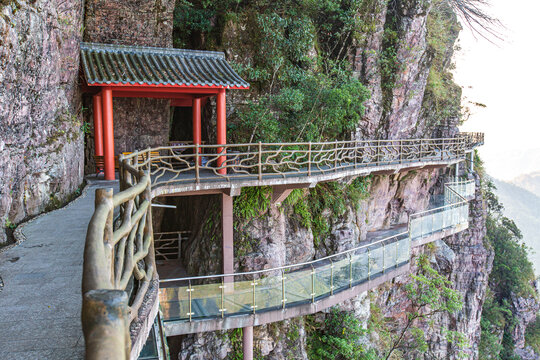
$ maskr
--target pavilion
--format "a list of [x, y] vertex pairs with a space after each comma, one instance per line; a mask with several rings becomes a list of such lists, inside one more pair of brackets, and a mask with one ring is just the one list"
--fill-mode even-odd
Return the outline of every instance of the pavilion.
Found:
[[[104, 171], [106, 180], [115, 180], [115, 156], [113, 118], [113, 97], [127, 97], [165, 99], [171, 99], [171, 106], [192, 107], [193, 135], [193, 143], [201, 145], [201, 103], [210, 97], [216, 96], [217, 130], [217, 145], [227, 144], [226, 129], [226, 89], [249, 89], [249, 84], [239, 77], [225, 59], [224, 53], [220, 52], [103, 44], [91, 43], [81, 43], [81, 58], [84, 77], [83, 91], [93, 95], [95, 155], [104, 158]], [[218, 167], [225, 160], [224, 156], [218, 163]]]

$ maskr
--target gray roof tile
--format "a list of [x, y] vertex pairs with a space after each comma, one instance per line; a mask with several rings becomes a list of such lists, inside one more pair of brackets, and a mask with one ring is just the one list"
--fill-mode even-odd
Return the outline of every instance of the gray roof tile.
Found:
[[81, 43], [81, 58], [84, 72], [88, 85], [108, 84], [113, 85], [123, 84], [195, 86], [208, 86], [248, 88], [249, 84], [238, 76], [225, 59], [224, 53], [220, 52], [147, 47], [88, 43]]

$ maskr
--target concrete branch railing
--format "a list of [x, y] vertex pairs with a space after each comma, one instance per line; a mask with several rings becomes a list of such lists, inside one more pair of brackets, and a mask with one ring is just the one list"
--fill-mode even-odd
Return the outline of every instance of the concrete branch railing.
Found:
[[124, 156], [124, 161], [129, 161], [135, 169], [150, 171], [153, 186], [172, 184], [198, 184], [204, 181], [262, 180], [271, 178], [306, 177], [340, 172], [348, 170], [388, 165], [399, 165], [423, 162], [445, 162], [458, 161], [465, 158], [465, 154], [484, 140], [481, 133], [465, 133], [453, 138], [349, 141], [306, 143], [263, 143], [216, 145], [194, 145], [159, 147], [135, 152]]
[[[164, 322], [190, 322], [200, 320], [212, 320], [234, 316], [258, 314], [275, 310], [283, 310], [308, 303], [313, 303], [369, 281], [409, 262], [411, 248], [414, 241], [423, 236], [433, 235], [446, 229], [459, 226], [464, 230], [468, 225], [468, 200], [464, 197], [474, 195], [474, 180], [445, 184], [445, 205], [431, 210], [411, 215], [407, 232], [393, 235], [381, 240], [316, 260], [269, 269], [241, 273], [200, 276], [161, 280], [164, 285], [160, 290], [160, 305]], [[275, 321], [283, 320], [277, 316]]]
[[[127, 166], [122, 166], [121, 191], [113, 196], [113, 189], [97, 189], [95, 199], [95, 211], [89, 223], [85, 246], [82, 285], [83, 304], [82, 309], [82, 323], [85, 340], [86, 359], [128, 359], [133, 356], [130, 335], [130, 325], [137, 320], [141, 306], [148, 296], [148, 291], [153, 281], [157, 286], [157, 276], [153, 243], [151, 211], [151, 183], [149, 175]], [[157, 289], [155, 289], [154, 300], [157, 300]]]

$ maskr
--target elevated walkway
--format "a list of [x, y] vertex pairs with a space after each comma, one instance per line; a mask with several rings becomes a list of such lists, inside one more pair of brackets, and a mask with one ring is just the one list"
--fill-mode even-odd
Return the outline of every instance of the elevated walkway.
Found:
[[[452, 182], [445, 185], [444, 205], [411, 216], [408, 224], [395, 226], [390, 229], [369, 233], [367, 243], [350, 250], [309, 262], [290, 265], [272, 269], [242, 273], [180, 278], [161, 280], [160, 303], [166, 336], [256, 326], [317, 312], [342, 302], [393, 278], [408, 272], [411, 248], [460, 232], [468, 227], [468, 199], [474, 195], [474, 181]], [[435, 197], [435, 204], [441, 200]]]
[[[223, 252], [224, 264], [233, 258], [226, 253], [232, 246], [232, 198], [245, 186], [273, 186], [273, 203], [279, 203], [295, 188], [314, 186], [318, 182], [371, 174], [390, 174], [406, 170], [446, 166], [466, 160], [468, 154], [484, 142], [482, 134], [461, 134], [455, 138], [358, 141], [318, 143], [211, 145], [174, 146], [149, 149], [120, 157], [120, 192], [114, 195], [104, 188], [96, 192], [96, 209], [88, 227], [83, 276], [83, 329], [92, 336], [91, 352], [96, 355], [124, 357], [123, 349], [131, 348], [131, 359], [139, 353], [157, 312], [157, 296], [158, 288], [151, 216], [151, 198], [163, 195], [199, 195], [222, 192], [224, 229]], [[462, 230], [468, 227], [468, 206], [465, 192], [472, 190], [470, 184], [456, 183], [445, 186], [444, 206], [410, 216], [407, 232], [316, 261], [257, 272], [215, 275], [168, 280], [174, 287], [161, 288], [160, 295], [167, 335], [171, 335], [257, 325], [314, 312], [333, 305], [407, 271], [410, 248]], [[132, 345], [121, 345], [127, 338], [121, 331], [125, 323], [129, 324]], [[109, 308], [117, 317], [111, 318], [91, 309], [96, 306]], [[116, 332], [104, 337], [106, 331]]]

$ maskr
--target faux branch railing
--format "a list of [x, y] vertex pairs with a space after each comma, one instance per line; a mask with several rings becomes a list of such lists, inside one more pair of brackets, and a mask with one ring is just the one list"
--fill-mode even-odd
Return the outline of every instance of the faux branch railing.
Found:
[[329, 174], [341, 171], [375, 166], [409, 164], [424, 161], [443, 162], [463, 159], [466, 152], [478, 145], [478, 141], [483, 141], [482, 133], [466, 133], [454, 138], [390, 140], [342, 141], [318, 143], [263, 143], [220, 145], [195, 145], [160, 147], [144, 150], [126, 155], [123, 159], [131, 161], [136, 169], [150, 171], [153, 185], [199, 183], [207, 181], [240, 179], [257, 180], [279, 177], [308, 176]]
[[129, 166], [129, 162], [121, 162], [121, 171], [120, 192], [114, 195], [112, 189], [96, 189], [95, 211], [89, 223], [84, 254], [82, 290], [83, 297], [82, 320], [87, 359], [128, 359], [131, 351], [130, 324], [137, 319], [139, 310], [148, 291], [151, 282], [157, 279], [153, 241], [151, 213], [151, 183], [149, 174]]
[[161, 280], [164, 287], [160, 288], [160, 304], [164, 321], [190, 321], [201, 319], [223, 318], [229, 316], [252, 314], [291, 307], [316, 301], [331, 296], [357, 285], [373, 279], [409, 262], [412, 242], [424, 236], [428, 236], [449, 228], [461, 225], [463, 229], [468, 226], [468, 202], [466, 197], [474, 195], [474, 180], [446, 184], [444, 191], [445, 205], [431, 210], [411, 215], [408, 231], [365, 245], [312, 261], [259, 271]]

